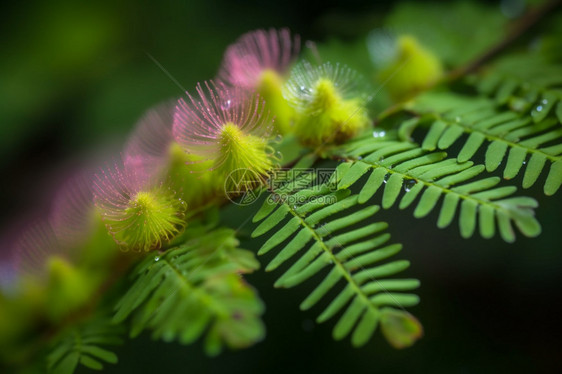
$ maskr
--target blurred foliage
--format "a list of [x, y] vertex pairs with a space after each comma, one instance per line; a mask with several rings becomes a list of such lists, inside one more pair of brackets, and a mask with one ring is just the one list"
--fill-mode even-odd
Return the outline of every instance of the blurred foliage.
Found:
[[262, 339], [264, 335], [264, 327], [259, 317], [263, 312], [263, 305], [252, 288], [244, 282], [240, 275], [253, 272], [260, 267], [252, 252], [237, 248], [238, 242], [232, 229], [221, 229], [209, 230], [204, 227], [196, 227], [188, 230], [185, 235], [189, 238], [185, 243], [162, 254], [149, 255], [134, 270], [135, 281], [116, 306], [115, 322], [122, 322], [128, 317], [132, 315], [131, 337], [135, 337], [145, 329], [150, 327], [154, 339], [161, 339], [168, 342], [175, 340], [182, 344], [190, 344], [205, 334], [205, 350], [210, 355], [216, 355], [221, 352], [224, 345], [233, 348], [245, 348]]
[[106, 312], [105, 315], [99, 315], [65, 330], [54, 341], [54, 349], [48, 354], [46, 366], [49, 373], [66, 374], [73, 374], [79, 364], [94, 370], [103, 370], [104, 363], [115, 364], [118, 362], [117, 356], [112, 352], [104, 347], [119, 345], [123, 343], [122, 337], [125, 331], [123, 326], [116, 325], [111, 322], [111, 318]]
[[475, 58], [502, 39], [507, 30], [507, 17], [496, 10], [490, 5], [466, 1], [457, 1], [449, 3], [446, 7], [441, 3], [422, 3], [422, 2], [398, 4], [385, 20], [385, 27], [399, 34], [411, 34], [416, 36], [420, 42], [432, 51], [446, 64], [450, 66], [458, 66]]

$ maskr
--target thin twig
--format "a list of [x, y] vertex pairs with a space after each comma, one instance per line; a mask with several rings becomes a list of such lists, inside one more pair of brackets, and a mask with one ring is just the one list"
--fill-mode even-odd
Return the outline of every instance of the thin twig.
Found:
[[448, 75], [447, 80], [455, 80], [460, 78], [479, 69], [484, 64], [496, 57], [501, 52], [508, 47], [522, 35], [546, 16], [562, 4], [562, 0], [549, 0], [539, 7], [531, 10], [523, 17], [514, 24], [510, 33], [496, 45], [474, 60], [466, 65], [454, 70]]

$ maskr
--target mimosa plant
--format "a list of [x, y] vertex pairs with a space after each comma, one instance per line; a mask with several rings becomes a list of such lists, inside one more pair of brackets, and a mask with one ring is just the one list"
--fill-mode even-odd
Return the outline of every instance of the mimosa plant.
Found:
[[[373, 66], [364, 76], [339, 61], [316, 61], [306, 49], [301, 57], [300, 39], [286, 29], [249, 31], [227, 49], [218, 78], [201, 83], [181, 97], [157, 106], [144, 115], [122, 151], [93, 172], [82, 171], [65, 185], [54, 201], [51, 214], [22, 233], [4, 263], [0, 301], [0, 346], [3, 360], [9, 368], [42, 368], [54, 373], [72, 373], [79, 364], [96, 370], [118, 360], [110, 347], [149, 329], [155, 339], [190, 344], [202, 338], [206, 353], [217, 356], [224, 347], [237, 350], [257, 343], [266, 336], [261, 317], [266, 307], [244, 276], [261, 268], [255, 253], [239, 248], [236, 228], [224, 227], [220, 218], [226, 204], [261, 205], [255, 216], [248, 213], [241, 225], [253, 225], [252, 239], [262, 243], [258, 255], [274, 253], [264, 271], [279, 271], [274, 287], [293, 288], [313, 277], [318, 284], [300, 306], [304, 311], [325, 300], [316, 322], [334, 320], [333, 337], [337, 340], [349, 337], [354, 347], [367, 344], [378, 326], [389, 344], [397, 348], [409, 347], [424, 335], [421, 323], [408, 311], [420, 301], [414, 292], [421, 284], [408, 270], [409, 262], [399, 258], [400, 237], [392, 238], [376, 215], [383, 209], [409, 209], [419, 219], [438, 209], [437, 228], [457, 224], [462, 238], [499, 236], [512, 243], [518, 234], [533, 238], [542, 232], [535, 215], [538, 201], [521, 193], [513, 179], [521, 172], [523, 190], [540, 182], [546, 195], [556, 195], [562, 182], [562, 131], [561, 56], [558, 48], [536, 48], [503, 53], [502, 44], [483, 58], [461, 63], [423, 43], [413, 30], [374, 31], [366, 39]], [[329, 48], [321, 45], [314, 55], [330, 55]], [[538, 34], [545, 38], [553, 32], [547, 29]]]

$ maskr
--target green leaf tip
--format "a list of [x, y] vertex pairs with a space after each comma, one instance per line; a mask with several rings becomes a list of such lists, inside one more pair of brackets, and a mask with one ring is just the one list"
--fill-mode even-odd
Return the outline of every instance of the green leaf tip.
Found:
[[380, 323], [382, 332], [389, 344], [397, 349], [403, 349], [411, 346], [423, 336], [423, 328], [420, 322], [411, 314], [405, 311], [390, 308], [386, 308], [381, 311]]

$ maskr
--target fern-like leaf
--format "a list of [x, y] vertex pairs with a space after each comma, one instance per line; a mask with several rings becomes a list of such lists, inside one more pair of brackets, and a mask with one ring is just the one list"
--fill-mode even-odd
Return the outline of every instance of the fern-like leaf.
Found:
[[[295, 184], [288, 184], [269, 196], [254, 219], [261, 222], [253, 232], [253, 238], [273, 232], [257, 253], [262, 255], [276, 248], [282, 248], [265, 269], [271, 272], [294, 258], [298, 258], [293, 264], [275, 283], [276, 287], [294, 287], [328, 267], [330, 270], [323, 280], [301, 304], [301, 309], [306, 310], [314, 306], [339, 283], [345, 283], [344, 287], [316, 320], [320, 323], [333, 317], [340, 311], [344, 311], [333, 329], [333, 337], [338, 340], [350, 334], [353, 345], [358, 346], [364, 345], [371, 337], [378, 324], [383, 324], [383, 330], [390, 343], [399, 348], [411, 345], [421, 336], [421, 325], [412, 315], [399, 309], [416, 305], [420, 299], [414, 294], [400, 292], [413, 290], [420, 285], [417, 279], [384, 279], [408, 268], [409, 261], [397, 260], [381, 264], [386, 259], [399, 252], [403, 246], [399, 244], [389, 244], [390, 235], [382, 232], [388, 225], [383, 222], [370, 222], [370, 218], [379, 210], [379, 206], [370, 206], [354, 211], [358, 204], [359, 197], [346, 190], [334, 191], [332, 187], [338, 174], [334, 174], [328, 183], [300, 190], [295, 189]], [[391, 316], [401, 316], [399, 325]], [[341, 212], [345, 217], [335, 218]], [[409, 329], [401, 328], [408, 325]]]
[[110, 316], [98, 316], [94, 318], [64, 331], [60, 337], [56, 340], [53, 348], [47, 357], [47, 368], [49, 373], [56, 374], [72, 374], [80, 364], [94, 370], [102, 370], [104, 363], [116, 364], [118, 360], [116, 355], [112, 352], [102, 347], [122, 344], [123, 327], [112, 323]]
[[421, 196], [414, 211], [414, 216], [420, 218], [430, 214], [443, 195], [443, 202], [437, 224], [441, 229], [450, 225], [459, 209], [459, 224], [461, 235], [467, 239], [475, 232], [478, 217], [480, 234], [485, 238], [491, 238], [495, 235], [496, 220], [501, 237], [510, 243], [516, 239], [511, 222], [515, 224], [525, 236], [537, 236], [541, 230], [532, 210], [538, 205], [534, 199], [526, 197], [510, 197], [516, 190], [515, 186], [497, 187], [501, 178], [493, 177], [470, 181], [485, 170], [484, 165], [475, 165], [470, 161], [458, 163], [456, 159], [447, 159], [445, 152], [428, 152], [413, 143], [396, 141], [383, 141], [371, 138], [346, 147], [346, 152], [337, 152], [338, 157], [345, 157], [349, 161], [339, 166], [337, 172], [341, 180], [337, 186], [341, 189], [347, 189], [357, 182], [363, 175], [369, 173], [368, 179], [359, 192], [358, 203], [366, 203], [383, 185], [382, 206], [386, 209], [394, 205], [402, 194], [398, 208], [404, 209], [412, 205], [418, 196]]
[[486, 169], [491, 172], [498, 168], [507, 154], [503, 176], [506, 180], [514, 178], [526, 164], [522, 184], [523, 188], [529, 188], [536, 182], [546, 165], [551, 165], [543, 188], [546, 195], [553, 195], [560, 187], [562, 180], [562, 128], [556, 118], [548, 117], [537, 123], [529, 116], [522, 116], [515, 112], [498, 110], [494, 101], [484, 98], [476, 98], [448, 93], [428, 93], [418, 98], [411, 108], [419, 113], [432, 113], [435, 117], [422, 144], [424, 150], [447, 149], [465, 134], [468, 135], [456, 160], [462, 163], [472, 158], [485, 142], [487, 143], [485, 158]]
[[479, 92], [491, 96], [498, 105], [507, 105], [513, 110], [525, 114], [530, 114], [533, 121], [537, 123], [542, 121], [551, 114], [557, 117], [559, 122], [562, 122], [562, 91], [559, 87], [562, 83], [562, 65], [553, 63], [545, 56], [538, 54], [531, 54], [527, 53], [523, 55], [510, 55], [505, 57], [479, 75], [470, 79], [475, 85]]
[[260, 317], [263, 312], [263, 305], [253, 289], [243, 281], [240, 274], [251, 272], [258, 268], [259, 264], [251, 252], [237, 248], [238, 242], [231, 229], [216, 229], [209, 232], [196, 232], [190, 237], [195, 237], [184, 244], [157, 255], [146, 258], [133, 272], [135, 279], [134, 283], [117, 305], [116, 321], [122, 321], [132, 314], [132, 326], [131, 335], [136, 336], [146, 328], [152, 329], [153, 338], [160, 338], [166, 341], [176, 340], [183, 344], [190, 344], [206, 332], [205, 349], [209, 355], [219, 354], [224, 344], [235, 349], [249, 346], [263, 338], [264, 328]]

